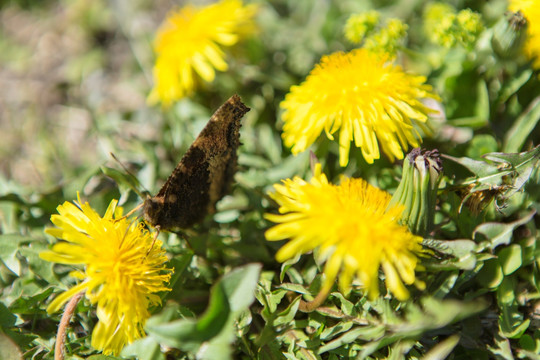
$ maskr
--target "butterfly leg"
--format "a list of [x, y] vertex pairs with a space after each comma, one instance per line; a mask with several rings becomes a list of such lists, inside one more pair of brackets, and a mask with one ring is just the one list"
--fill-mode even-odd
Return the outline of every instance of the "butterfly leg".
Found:
[[155, 232], [153, 240], [151, 245], [146, 255], [148, 255], [153, 248], [156, 241], [160, 233], [160, 228], [161, 228], [158, 224], [155, 228]]

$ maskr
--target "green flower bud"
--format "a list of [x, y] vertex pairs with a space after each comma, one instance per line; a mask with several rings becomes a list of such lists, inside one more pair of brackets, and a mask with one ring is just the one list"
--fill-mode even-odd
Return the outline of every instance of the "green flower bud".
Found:
[[389, 204], [389, 207], [399, 204], [405, 206], [401, 219], [402, 223], [407, 225], [412, 232], [417, 235], [424, 236], [432, 230], [434, 219], [437, 193], [442, 171], [442, 164], [437, 150], [422, 152], [420, 148], [414, 148], [407, 156], [403, 164], [403, 171], [401, 181]]
[[498, 21], [494, 27], [493, 36], [491, 40], [491, 43], [495, 52], [500, 58], [505, 59], [512, 58], [520, 51], [526, 39], [528, 24], [527, 20], [519, 10], [518, 12], [509, 14]]

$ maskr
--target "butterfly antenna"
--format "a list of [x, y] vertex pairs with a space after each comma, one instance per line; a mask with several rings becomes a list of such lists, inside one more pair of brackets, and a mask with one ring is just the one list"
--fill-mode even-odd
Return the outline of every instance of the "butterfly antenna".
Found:
[[[150, 194], [148, 190], [144, 187], [133, 173], [118, 159], [114, 153], [110, 152], [111, 157], [120, 165], [125, 172], [130, 177], [132, 181], [131, 185], [133, 185], [132, 188], [137, 194], [143, 200]], [[140, 191], [139, 188], [143, 188], [143, 192]]]
[[141, 208], [144, 204], [145, 203], [142, 203], [140, 204], [133, 209], [129, 211], [126, 215], [123, 216], [123, 218], [126, 218], [130, 216]]

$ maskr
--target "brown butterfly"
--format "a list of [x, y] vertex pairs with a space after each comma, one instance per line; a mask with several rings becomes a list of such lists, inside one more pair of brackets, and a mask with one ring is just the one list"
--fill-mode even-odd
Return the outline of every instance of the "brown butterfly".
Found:
[[239, 137], [239, 130], [241, 126], [241, 117], [251, 109], [244, 105], [238, 95], [232, 95], [212, 116], [207, 124], [185, 154], [157, 195], [146, 199], [143, 205], [144, 220], [159, 231], [175, 228], [187, 228], [203, 220], [206, 215], [215, 212], [215, 204], [228, 192], [233, 179], [237, 164], [237, 150], [240, 144]]

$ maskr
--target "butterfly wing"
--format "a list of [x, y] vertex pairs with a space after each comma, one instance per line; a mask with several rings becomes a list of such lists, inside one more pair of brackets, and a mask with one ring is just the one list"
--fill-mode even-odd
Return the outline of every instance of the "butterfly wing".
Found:
[[243, 104], [239, 96], [234, 95], [217, 110], [210, 119], [208, 123], [190, 147], [157, 195], [145, 201], [144, 212], [147, 222], [162, 229], [179, 228], [187, 228], [200, 221], [208, 214], [215, 212], [215, 204], [228, 192], [236, 170], [237, 160], [237, 150], [240, 144], [239, 137], [239, 131], [241, 124], [241, 119], [250, 109]]

